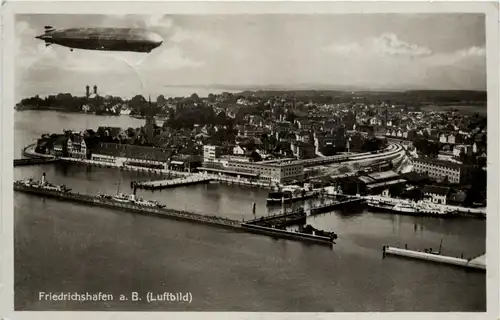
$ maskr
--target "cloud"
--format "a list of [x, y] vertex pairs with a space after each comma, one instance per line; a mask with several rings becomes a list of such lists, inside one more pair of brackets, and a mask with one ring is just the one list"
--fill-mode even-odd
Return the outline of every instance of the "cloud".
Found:
[[203, 48], [208, 49], [212, 49], [217, 50], [221, 48], [221, 41], [215, 38], [203, 33], [185, 29], [179, 27], [175, 27], [173, 35], [168, 40], [179, 44], [185, 43], [189, 43], [203, 46]]
[[379, 36], [364, 39], [358, 42], [332, 44], [323, 48], [330, 60], [339, 62], [335, 71], [338, 75], [350, 82], [365, 82], [374, 85], [393, 87], [402, 86], [410, 88], [419, 82], [423, 87], [438, 88], [445, 86], [451, 88], [480, 88], [486, 82], [486, 52], [485, 47], [473, 46], [447, 52], [436, 52], [423, 45], [412, 44], [401, 39], [396, 34], [386, 33]]
[[374, 51], [382, 55], [397, 56], [425, 56], [433, 54], [429, 48], [413, 44], [408, 43], [399, 39], [396, 35], [391, 33], [386, 33], [388, 34], [383, 34], [379, 37], [372, 40], [373, 46]]
[[349, 55], [351, 54], [376, 55], [384, 57], [398, 56], [403, 57], [418, 57], [432, 55], [432, 50], [426, 47], [408, 43], [398, 38], [398, 36], [392, 33], [385, 33], [377, 37], [366, 39], [360, 43], [334, 44], [324, 47], [325, 51], [338, 54]]
[[428, 64], [436, 66], [446, 66], [455, 65], [457, 68], [462, 69], [466, 68], [469, 66], [477, 66], [478, 64], [482, 64], [486, 65], [486, 47], [481, 47], [474, 46], [462, 49], [451, 52], [437, 53], [431, 56], [425, 60]]
[[461, 50], [458, 51], [457, 54], [463, 57], [485, 57], [486, 55], [486, 48], [484, 47], [471, 46], [470, 48]]
[[159, 65], [161, 69], [173, 70], [188, 68], [195, 68], [204, 65], [204, 62], [194, 60], [186, 56], [183, 52], [183, 50], [177, 45], [164, 50], [157, 56], [153, 58], [155, 59], [150, 64], [151, 68], [158, 68]]

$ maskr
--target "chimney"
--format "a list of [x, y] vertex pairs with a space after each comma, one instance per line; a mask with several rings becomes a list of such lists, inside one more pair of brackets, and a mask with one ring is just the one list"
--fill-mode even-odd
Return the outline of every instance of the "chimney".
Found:
[[42, 175], [41, 184], [44, 185], [45, 183], [45, 175], [46, 175], [44, 171]]
[[97, 94], [97, 87], [95, 84], [93, 88], [94, 90], [94, 94], [98, 95]]
[[87, 84], [86, 89], [86, 97], [89, 97], [90, 93], [90, 88]]

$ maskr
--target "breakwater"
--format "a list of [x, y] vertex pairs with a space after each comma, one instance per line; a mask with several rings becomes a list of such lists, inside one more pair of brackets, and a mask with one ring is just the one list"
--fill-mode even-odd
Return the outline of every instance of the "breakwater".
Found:
[[273, 228], [265, 227], [249, 223], [245, 223], [241, 225], [242, 229], [252, 233], [261, 234], [287, 239], [298, 240], [317, 243], [319, 244], [330, 245], [334, 244], [333, 239], [329, 237], [291, 231]]
[[333, 242], [330, 238], [322, 236], [289, 231], [266, 227], [255, 226], [235, 220], [216, 216], [210, 216], [186, 211], [156, 207], [152, 207], [131, 203], [119, 202], [97, 196], [43, 189], [43, 188], [27, 186], [19, 183], [14, 183], [14, 190], [40, 196], [49, 197], [64, 201], [69, 201], [87, 205], [97, 206], [112, 209], [118, 209], [136, 213], [156, 216], [200, 223], [227, 228], [237, 231], [257, 233], [274, 237], [298, 241], [303, 241], [321, 243], [325, 243], [325, 241]]
[[14, 167], [19, 166], [37, 165], [42, 164], [54, 163], [59, 161], [59, 159], [53, 158], [38, 158], [32, 157], [30, 158], [18, 159], [14, 159], [13, 163]]
[[337, 208], [352, 205], [364, 205], [365, 201], [363, 198], [359, 198], [342, 196], [337, 196], [337, 199], [330, 201], [326, 203], [313, 206], [306, 210], [302, 208], [296, 210], [265, 216], [248, 221], [248, 223], [256, 225], [268, 227], [271, 226], [283, 227], [305, 223], [308, 215], [316, 215], [333, 211]]
[[218, 226], [236, 228], [240, 227], [240, 221], [220, 217], [204, 215], [185, 211], [155, 207], [148, 207], [139, 205], [132, 203], [128, 203], [118, 202], [95, 196], [81, 194], [69, 192], [63, 192], [31, 187], [15, 184], [13, 189], [17, 191], [34, 194], [42, 196], [56, 198], [60, 200], [70, 201], [90, 205], [116, 209], [120, 209], [133, 212], [158, 216], [204, 223]]

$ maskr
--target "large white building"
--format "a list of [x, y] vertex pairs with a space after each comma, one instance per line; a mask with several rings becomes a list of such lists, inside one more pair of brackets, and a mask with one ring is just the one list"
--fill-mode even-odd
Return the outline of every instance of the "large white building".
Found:
[[259, 181], [271, 184], [287, 184], [293, 182], [304, 180], [304, 164], [293, 159], [286, 159], [252, 162], [247, 159], [244, 160], [236, 156], [227, 156], [221, 157], [219, 148], [215, 146], [204, 146], [204, 164], [198, 171], [214, 174]]
[[448, 177], [448, 181], [452, 183], [460, 183], [464, 175], [464, 168], [462, 165], [455, 163], [446, 161], [431, 159], [420, 158], [416, 158], [412, 160], [415, 172], [428, 175], [431, 179], [438, 180], [442, 180]]
[[213, 161], [218, 158], [219, 158], [221, 154], [221, 150], [220, 146], [212, 145], [205, 145], [203, 148], [203, 158], [205, 162]]

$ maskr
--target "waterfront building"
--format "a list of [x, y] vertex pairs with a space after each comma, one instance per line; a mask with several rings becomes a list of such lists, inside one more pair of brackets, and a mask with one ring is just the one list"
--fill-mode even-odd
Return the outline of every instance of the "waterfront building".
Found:
[[202, 162], [202, 160], [200, 156], [187, 155], [176, 155], [172, 157], [172, 159], [168, 164], [168, 169], [173, 171], [186, 172], [192, 172], [194, 171], [201, 166]]
[[279, 184], [281, 185], [304, 180], [304, 164], [293, 159], [286, 159], [251, 162], [248, 158], [236, 157], [232, 156], [219, 158], [212, 161], [205, 161], [202, 167], [198, 168], [198, 171], [213, 174], [217, 174], [223, 176], [238, 178], [243, 178], [270, 184]]
[[424, 158], [414, 158], [412, 162], [413, 162], [414, 171], [418, 173], [425, 174], [432, 179], [439, 181], [443, 180], [447, 178], [449, 182], [458, 184], [462, 181], [465, 175], [465, 167], [457, 163], [440, 160]]
[[445, 205], [447, 202], [447, 198], [450, 193], [450, 188], [446, 187], [428, 185], [424, 186], [424, 187], [422, 192], [424, 197], [424, 201], [432, 202], [432, 203]]
[[368, 194], [376, 194], [387, 193], [387, 190], [393, 186], [406, 184], [407, 180], [403, 177], [394, 171], [388, 169], [388, 171], [368, 173], [369, 174], [363, 174], [358, 177], [353, 181], [358, 185], [360, 192], [365, 192]]
[[210, 162], [220, 157], [221, 153], [221, 147], [216, 145], [205, 145], [203, 148], [203, 156], [204, 162]]
[[100, 143], [91, 150], [91, 160], [122, 166], [127, 165], [139, 166], [147, 168], [157, 168], [166, 169], [168, 165], [168, 162], [172, 154], [172, 150], [168, 149], [133, 145], [112, 143]]
[[87, 145], [83, 136], [78, 134], [73, 135], [67, 139], [67, 150], [69, 157], [83, 159], [87, 159], [89, 152]]

